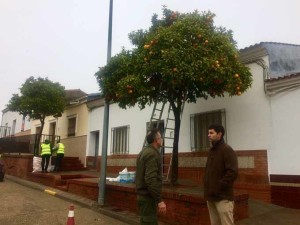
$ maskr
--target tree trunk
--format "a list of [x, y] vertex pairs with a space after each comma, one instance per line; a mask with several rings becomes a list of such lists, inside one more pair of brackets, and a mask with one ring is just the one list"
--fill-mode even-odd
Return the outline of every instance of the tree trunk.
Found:
[[40, 120], [41, 124], [41, 128], [39, 134], [35, 134], [37, 135], [35, 146], [34, 153], [35, 155], [39, 155], [39, 151], [41, 136], [43, 131], [45, 120], [45, 116], [43, 116]]
[[171, 185], [175, 185], [177, 184], [178, 176], [178, 153], [179, 135], [180, 131], [181, 113], [181, 104], [178, 104], [176, 108], [175, 104], [171, 104], [172, 106], [173, 111], [175, 120], [175, 126], [174, 139], [173, 148], [172, 167]]

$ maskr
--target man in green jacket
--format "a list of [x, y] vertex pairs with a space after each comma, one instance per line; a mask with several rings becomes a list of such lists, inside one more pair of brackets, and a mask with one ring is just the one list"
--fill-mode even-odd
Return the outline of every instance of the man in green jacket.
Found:
[[159, 150], [163, 143], [161, 135], [158, 129], [152, 129], [147, 135], [146, 139], [149, 145], [147, 146], [139, 153], [136, 164], [136, 182], [137, 200], [141, 218], [140, 221], [141, 225], [158, 225], [157, 211], [164, 214], [166, 213], [166, 204], [162, 201], [161, 197], [162, 189], [162, 174], [161, 159], [160, 155]]
[[208, 132], [208, 137], [212, 145], [208, 155], [204, 177], [204, 196], [207, 200], [207, 204], [210, 216], [211, 225], [234, 225], [233, 213], [234, 203], [233, 184], [238, 174], [238, 166], [237, 157], [235, 153], [231, 147], [224, 142], [223, 137], [225, 133], [224, 127], [220, 125], [210, 125]]

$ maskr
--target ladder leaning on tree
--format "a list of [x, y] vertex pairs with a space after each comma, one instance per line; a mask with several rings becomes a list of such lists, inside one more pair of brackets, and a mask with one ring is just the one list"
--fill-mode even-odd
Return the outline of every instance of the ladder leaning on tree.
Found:
[[[159, 123], [161, 120], [164, 109], [166, 102], [163, 102], [161, 105], [156, 102], [155, 101], [154, 105], [150, 120], [150, 122], [148, 123], [146, 135], [144, 141], [143, 146], [144, 148], [147, 144], [146, 136], [147, 136], [148, 131], [150, 131], [153, 126], [151, 125], [155, 124], [155, 128], [157, 128], [159, 127]], [[158, 113], [158, 117], [157, 115]]]
[[[165, 173], [163, 172], [163, 179], [164, 182], [168, 182], [172, 164], [173, 152], [173, 148], [175, 129], [175, 120], [171, 105], [169, 105], [168, 111], [168, 115], [166, 121], [166, 125], [164, 129], [163, 140], [164, 138], [164, 144], [163, 148], [166, 149], [172, 149], [172, 152], [168, 163], [164, 163], [164, 154], [162, 154], [162, 171], [166, 170], [164, 169], [167, 168], [167, 172]], [[180, 115], [181, 118], [180, 119], [181, 121], [183, 111], [184, 109], [185, 100], [184, 100], [181, 108]], [[170, 116], [172, 113], [173, 117]], [[167, 136], [168, 133], [168, 138]]]
[[[173, 149], [174, 138], [175, 128], [175, 120], [171, 105], [169, 105], [167, 117], [166, 121], [166, 125], [164, 129], [163, 135], [162, 137], [164, 141], [164, 146], [162, 146], [162, 148], [167, 149]], [[147, 133], [155, 124], [155, 128], [158, 128], [161, 120], [166, 102], [161, 102], [163, 103], [159, 104], [158, 105], [157, 100], [154, 104], [154, 105], [150, 120], [147, 127]], [[164, 153], [163, 151], [161, 155], [162, 161], [162, 172], [167, 168], [167, 172], [165, 173], [163, 172], [163, 177], [163, 181], [168, 182], [171, 169], [173, 154], [173, 150], [172, 152], [168, 163], [164, 163]], [[186, 95], [182, 105], [180, 114], [181, 118], [183, 113], [186, 97]], [[144, 140], [143, 147], [147, 146], [146, 136]], [[169, 115], [173, 115], [173, 117], [171, 116]]]

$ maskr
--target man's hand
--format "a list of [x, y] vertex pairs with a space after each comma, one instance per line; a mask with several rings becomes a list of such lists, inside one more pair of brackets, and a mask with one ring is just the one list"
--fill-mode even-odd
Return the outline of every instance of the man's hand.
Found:
[[158, 212], [162, 214], [165, 214], [167, 210], [166, 208], [166, 204], [162, 201], [163, 202], [158, 203]]

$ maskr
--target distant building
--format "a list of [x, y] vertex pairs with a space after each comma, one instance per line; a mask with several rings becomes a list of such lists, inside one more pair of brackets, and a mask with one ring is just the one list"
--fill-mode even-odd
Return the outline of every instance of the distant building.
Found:
[[[60, 139], [64, 144], [66, 148], [65, 155], [66, 156], [80, 157], [81, 162], [85, 163], [86, 153], [87, 124], [88, 116], [88, 110], [86, 104], [87, 98], [87, 94], [79, 89], [74, 89], [72, 90], [66, 90], [66, 97], [67, 105], [64, 111], [60, 117], [51, 117], [53, 116], [46, 117], [44, 126], [43, 130], [43, 134], [48, 135], [52, 135], [60, 136]], [[31, 124], [31, 134], [35, 134], [39, 132], [41, 125], [40, 120], [33, 120]]]
[[29, 117], [25, 117], [17, 112], [13, 112], [9, 111], [6, 107], [6, 109], [2, 110], [2, 118], [0, 132], [0, 137], [15, 136], [27, 135], [30, 134], [30, 128], [31, 126]]

